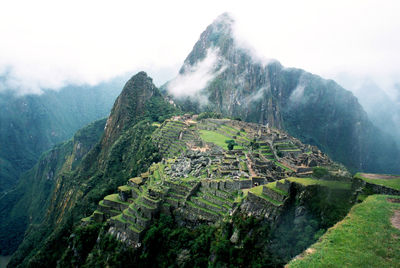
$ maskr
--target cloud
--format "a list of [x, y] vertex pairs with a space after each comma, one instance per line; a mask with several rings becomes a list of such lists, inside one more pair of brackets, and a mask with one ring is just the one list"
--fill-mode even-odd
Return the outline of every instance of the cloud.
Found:
[[193, 66], [188, 65], [184, 67], [184, 72], [168, 83], [168, 92], [172, 95], [177, 98], [182, 98], [189, 97], [198, 100], [202, 104], [206, 104], [208, 100], [208, 96], [202, 90], [206, 88], [210, 81], [214, 80], [213, 79], [224, 71], [226, 67], [223, 63], [222, 59], [219, 55], [219, 50], [215, 48], [208, 48], [206, 57], [202, 60], [198, 62]]
[[124, 73], [139, 70], [148, 71], [154, 67], [171, 70], [161, 83], [173, 77], [188, 54], [201, 33], [217, 16], [226, 11], [234, 15], [236, 22], [234, 32], [241, 46], [255, 48], [251, 50], [255, 58], [278, 59], [285, 67], [298, 67], [327, 78], [335, 78], [339, 72], [349, 73], [355, 82], [359, 76], [369, 76], [391, 95], [394, 83], [399, 82], [400, 72], [400, 18], [398, 14], [400, 2], [394, 0], [330, 1], [305, 0], [301, 1], [217, 1], [205, 0], [193, 10], [193, 4], [188, 1], [141, 1], [117, 0], [113, 2], [98, 0], [77, 1], [21, 0], [3, 0], [0, 5], [0, 75], [11, 75], [1, 87], [14, 87], [21, 92], [38, 92], [44, 88], [58, 88], [67, 84], [96, 83]]
[[291, 94], [289, 98], [290, 101], [294, 103], [299, 103], [300, 101], [304, 101], [304, 98], [303, 100], [305, 86], [300, 84], [299, 84]]

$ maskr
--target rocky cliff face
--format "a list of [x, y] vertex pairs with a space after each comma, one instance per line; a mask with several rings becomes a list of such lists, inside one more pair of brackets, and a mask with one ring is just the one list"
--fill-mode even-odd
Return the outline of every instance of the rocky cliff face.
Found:
[[[239, 46], [234, 38], [232, 27], [233, 21], [227, 14], [223, 14], [201, 34], [199, 41], [195, 44], [192, 51], [185, 60], [178, 77], [189, 74], [192, 69], [206, 59], [208, 50], [218, 51], [218, 58], [212, 69], [215, 74], [201, 93], [208, 98], [208, 102], [202, 106], [202, 110], [211, 110], [233, 117], [239, 117], [246, 121], [255, 122], [286, 130], [292, 135], [299, 138], [304, 142], [316, 145], [331, 156], [335, 160], [340, 161], [353, 170], [367, 170], [385, 172], [399, 172], [400, 156], [399, 151], [394, 141], [372, 125], [363, 109], [351, 92], [347, 91], [331, 80], [327, 80], [299, 69], [286, 68], [276, 61], [263, 62], [253, 57], [249, 51]], [[177, 98], [178, 105], [184, 103]], [[169, 88], [171, 94], [174, 94], [173, 89]]]

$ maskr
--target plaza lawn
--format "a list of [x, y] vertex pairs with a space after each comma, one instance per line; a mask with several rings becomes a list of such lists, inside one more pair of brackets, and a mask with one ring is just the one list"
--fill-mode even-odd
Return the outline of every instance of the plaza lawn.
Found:
[[[209, 142], [213, 143], [218, 146], [224, 149], [224, 150], [228, 150], [227, 143], [224, 141], [230, 140], [232, 139], [215, 131], [203, 130], [198, 131], [200, 132], [201, 139], [205, 141], [205, 142]], [[234, 146], [234, 149], [243, 149], [243, 147], [238, 145]]]

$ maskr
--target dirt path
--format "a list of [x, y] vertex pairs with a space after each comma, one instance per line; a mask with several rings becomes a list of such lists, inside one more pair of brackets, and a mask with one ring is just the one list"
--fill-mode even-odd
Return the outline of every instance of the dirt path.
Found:
[[246, 155], [246, 156], [248, 164], [248, 169], [251, 177], [253, 177], [257, 176], [257, 175], [253, 169], [252, 168], [252, 162], [247, 154]]
[[395, 210], [394, 213], [393, 217], [391, 218], [391, 222], [394, 227], [400, 230], [400, 210]]
[[371, 179], [400, 179], [400, 176], [389, 175], [379, 174], [363, 173], [359, 174], [363, 177]]

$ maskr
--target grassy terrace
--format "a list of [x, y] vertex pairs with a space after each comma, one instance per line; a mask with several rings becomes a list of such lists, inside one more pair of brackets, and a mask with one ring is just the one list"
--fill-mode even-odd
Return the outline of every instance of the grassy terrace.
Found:
[[[263, 185], [262, 185], [251, 188], [247, 191], [260, 197], [277, 206], [279, 206], [283, 204], [284, 203], [280, 202], [274, 200], [267, 196], [263, 194], [262, 189], [263, 189]], [[244, 191], [243, 191], [243, 192], [247, 193]]]
[[203, 195], [205, 195], [209, 196], [214, 199], [218, 200], [222, 202], [232, 204], [233, 202], [233, 200], [231, 199], [227, 199], [211, 194], [207, 192], [202, 192]]
[[192, 196], [193, 200], [197, 200], [203, 203], [216, 208], [217, 209], [221, 209], [221, 206], [218, 205], [211, 202], [207, 200], [202, 198], [203, 197], [193, 197]]
[[265, 185], [268, 188], [276, 192], [281, 195], [287, 196], [288, 194], [288, 193], [282, 190], [277, 188], [276, 185], [276, 181], [274, 182], [272, 182]]
[[109, 195], [105, 197], [104, 196], [104, 200], [107, 200], [123, 204], [129, 204], [128, 202], [124, 202], [119, 199], [119, 195], [117, 194], [112, 194], [110, 195]]
[[[205, 142], [209, 142], [213, 143], [218, 146], [224, 149], [224, 150], [228, 150], [226, 140], [230, 140], [231, 138], [221, 134], [214, 131], [202, 130], [200, 130], [200, 136]], [[243, 147], [238, 145], [237, 145], [233, 148], [238, 149], [243, 149]]]
[[289, 263], [289, 267], [399, 267], [400, 261], [400, 230], [394, 228], [390, 221], [394, 210], [400, 210], [400, 203], [392, 203], [387, 201], [388, 196], [378, 195], [374, 195], [367, 198], [364, 202], [353, 207], [346, 218], [331, 228], [322, 236], [318, 242], [305, 252], [301, 258], [293, 260]]
[[393, 176], [393, 178], [389, 179], [377, 179], [367, 178], [362, 176], [361, 173], [357, 173], [354, 178], [358, 178], [363, 180], [369, 183], [380, 185], [398, 190], [400, 190], [400, 176]]
[[211, 214], [218, 216], [222, 216], [220, 214], [206, 208], [198, 206], [198, 205], [190, 201], [186, 201], [186, 202], [188, 205], [204, 211]]
[[351, 188], [351, 182], [335, 181], [322, 180], [309, 178], [302, 178], [290, 177], [286, 180], [304, 185], [304, 186], [317, 185], [325, 186], [330, 188], [337, 189], [350, 190]]
[[104, 204], [104, 200], [100, 200], [98, 204], [103, 207], [108, 208], [110, 208], [110, 206]]
[[121, 185], [123, 186], [119, 186], [118, 189], [118, 190], [123, 191], [129, 191], [133, 189], [133, 187], [126, 185]]
[[287, 171], [294, 172], [294, 170], [290, 169], [292, 168], [287, 167], [275, 160], [274, 162], [275, 164], [276, 165], [286, 170]]

